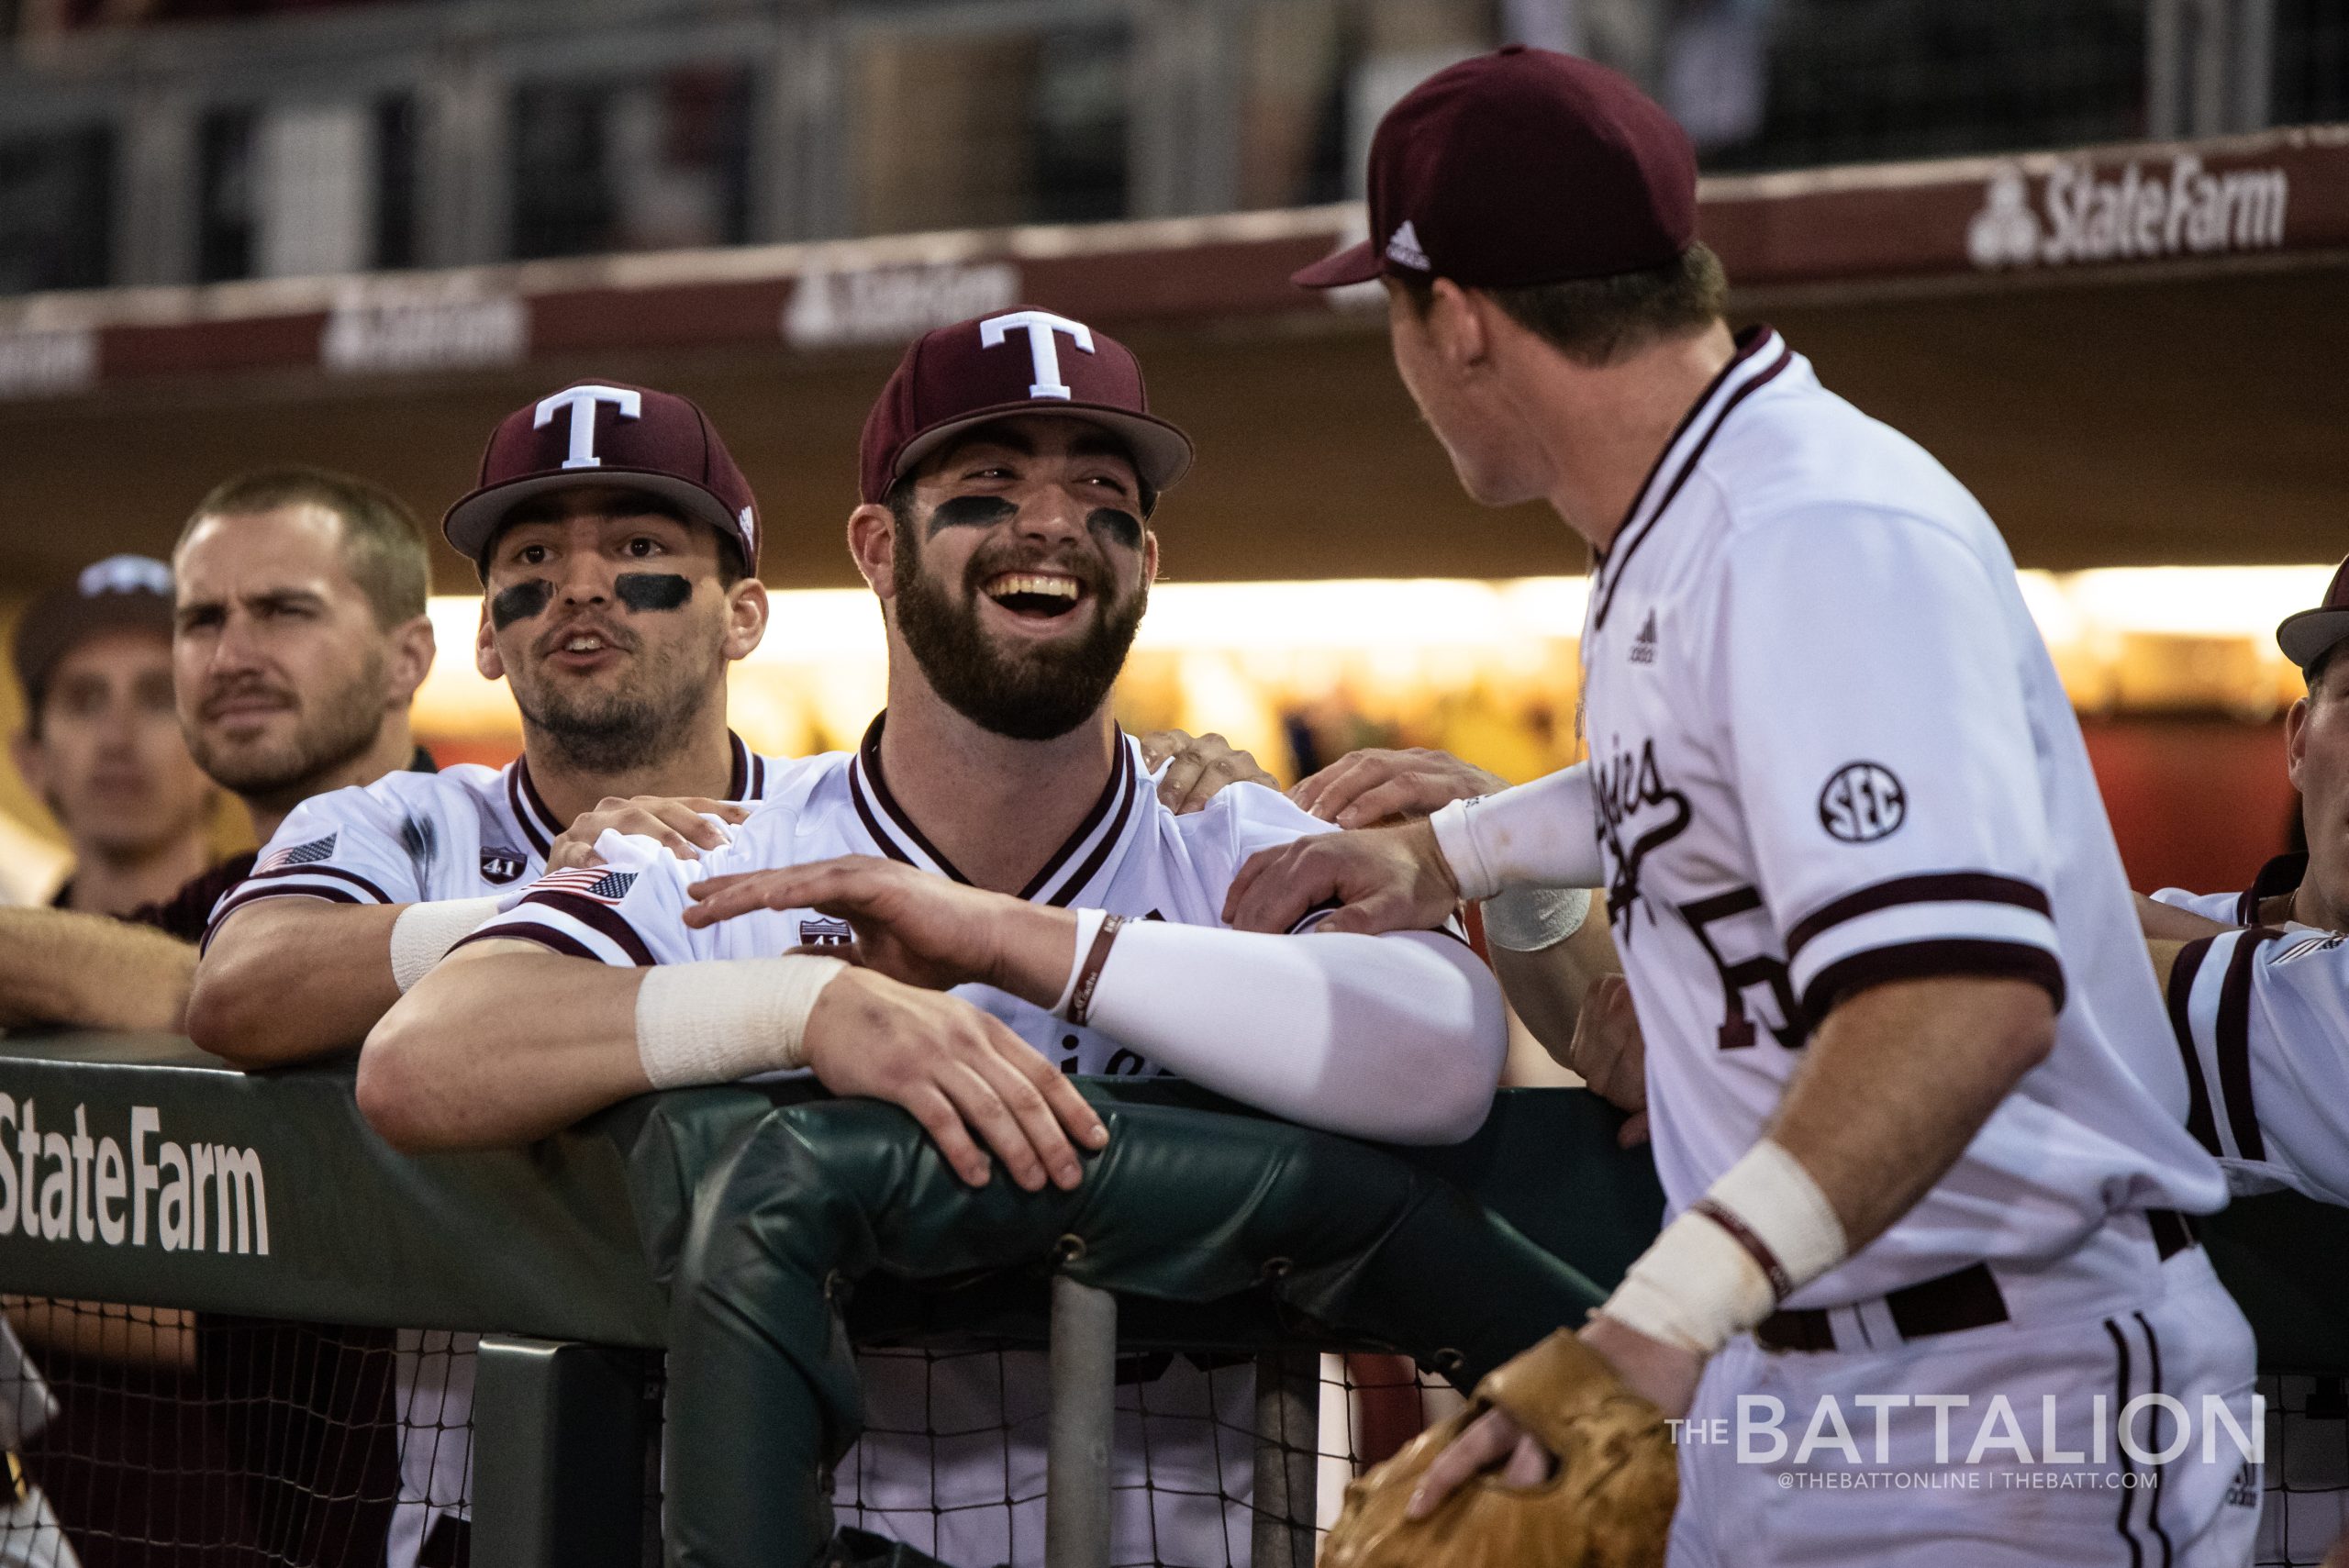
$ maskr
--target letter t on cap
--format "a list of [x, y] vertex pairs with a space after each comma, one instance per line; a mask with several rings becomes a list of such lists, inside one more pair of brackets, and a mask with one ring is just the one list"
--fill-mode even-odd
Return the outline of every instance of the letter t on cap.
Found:
[[1072, 390], [1061, 378], [1054, 332], [1065, 332], [1078, 350], [1088, 354], [1095, 351], [1092, 333], [1086, 325], [1042, 311], [1023, 311], [986, 319], [980, 324], [982, 348], [1002, 347], [1010, 329], [1025, 328], [1029, 339], [1035, 381], [1030, 389], [1030, 396], [1071, 400]]
[[562, 469], [589, 468], [602, 466], [594, 450], [595, 409], [598, 403], [613, 405], [620, 417], [633, 419], [641, 415], [641, 395], [638, 391], [596, 384], [575, 385], [542, 399], [536, 405], [533, 428], [546, 428], [557, 413], [567, 407], [571, 413], [568, 452]]

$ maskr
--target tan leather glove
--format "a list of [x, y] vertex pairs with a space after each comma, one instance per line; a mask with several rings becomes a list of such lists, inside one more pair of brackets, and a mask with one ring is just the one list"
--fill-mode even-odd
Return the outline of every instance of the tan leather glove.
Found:
[[[1486, 1377], [1471, 1407], [1429, 1430], [1347, 1488], [1342, 1510], [1320, 1556], [1323, 1568], [1661, 1568], [1677, 1495], [1676, 1460], [1661, 1411], [1623, 1386], [1609, 1367], [1570, 1331], [1560, 1330]], [[1487, 1407], [1499, 1407], [1546, 1446], [1558, 1461], [1551, 1480], [1528, 1489], [1508, 1486], [1495, 1473], [1481, 1474], [1458, 1488], [1425, 1520], [1408, 1521], [1404, 1510], [1424, 1470]]]

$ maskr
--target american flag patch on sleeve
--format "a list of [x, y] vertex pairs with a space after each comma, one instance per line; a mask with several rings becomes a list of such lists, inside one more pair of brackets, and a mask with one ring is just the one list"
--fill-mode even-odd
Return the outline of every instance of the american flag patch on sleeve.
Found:
[[253, 875], [324, 862], [332, 857], [339, 836], [339, 830], [322, 838], [273, 851], [255, 866]]
[[546, 894], [560, 894], [584, 897], [614, 906], [621, 904], [640, 873], [615, 871], [601, 867], [584, 867], [554, 873], [542, 878], [529, 888], [528, 897]]

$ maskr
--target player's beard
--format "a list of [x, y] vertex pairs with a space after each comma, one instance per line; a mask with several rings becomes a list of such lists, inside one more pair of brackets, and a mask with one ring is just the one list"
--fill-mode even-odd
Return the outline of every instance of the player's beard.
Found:
[[[1147, 606], [1147, 583], [1139, 583], [1131, 595], [1113, 596], [1108, 575], [1094, 561], [1019, 559], [1029, 552], [1014, 542], [974, 551], [964, 572], [963, 596], [958, 603], [922, 569], [912, 527], [899, 526], [893, 570], [896, 627], [933, 690], [955, 710], [991, 733], [1023, 740], [1051, 740], [1071, 731], [1099, 710], [1122, 668]], [[980, 623], [981, 584], [1005, 571], [1048, 570], [1076, 575], [1096, 605], [1091, 628], [1073, 640], [1009, 651], [991, 642]]]
[[722, 688], [723, 654], [715, 649], [707, 662], [694, 660], [692, 649], [651, 647], [640, 638], [631, 652], [629, 678], [607, 690], [532, 679], [509, 683], [526, 724], [544, 740], [562, 766], [575, 772], [609, 774], [631, 773], [684, 753], [715, 693]]
[[312, 785], [362, 755], [378, 740], [384, 717], [385, 659], [380, 650], [369, 650], [348, 682], [317, 697], [296, 693], [296, 724], [290, 735], [277, 744], [232, 746], [216, 743], [212, 728], [201, 723], [187, 731], [190, 750], [202, 770], [218, 784], [245, 798], [267, 803], [313, 794]]

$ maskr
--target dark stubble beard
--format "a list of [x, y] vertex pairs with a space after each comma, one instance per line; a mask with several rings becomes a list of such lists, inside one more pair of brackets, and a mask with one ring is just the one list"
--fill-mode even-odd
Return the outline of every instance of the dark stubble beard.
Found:
[[722, 654], [695, 670], [685, 651], [651, 651], [640, 641], [635, 651], [642, 677], [615, 691], [567, 691], [550, 684], [530, 683], [532, 691], [514, 684], [514, 696], [526, 723], [544, 738], [556, 762], [570, 772], [613, 774], [635, 772], [682, 754], [722, 681]]
[[385, 661], [380, 651], [371, 651], [351, 680], [317, 699], [301, 703], [295, 732], [283, 745], [267, 749], [215, 747], [208, 729], [200, 724], [189, 732], [190, 750], [199, 766], [211, 779], [242, 797], [266, 803], [302, 798], [314, 792], [314, 784], [364, 753], [377, 740], [383, 726]]
[[[1112, 599], [1105, 575], [1093, 562], [1023, 560], [1018, 544], [974, 552], [964, 573], [964, 598], [958, 604], [922, 571], [912, 526], [898, 527], [893, 573], [897, 629], [934, 690], [956, 711], [984, 728], [1009, 739], [1043, 741], [1068, 733], [1099, 711], [1124, 664], [1147, 604], [1146, 582], [1127, 597]], [[1091, 628], [1075, 641], [1008, 654], [990, 641], [979, 623], [980, 584], [1001, 572], [1045, 568], [1076, 575], [1097, 606]]]

